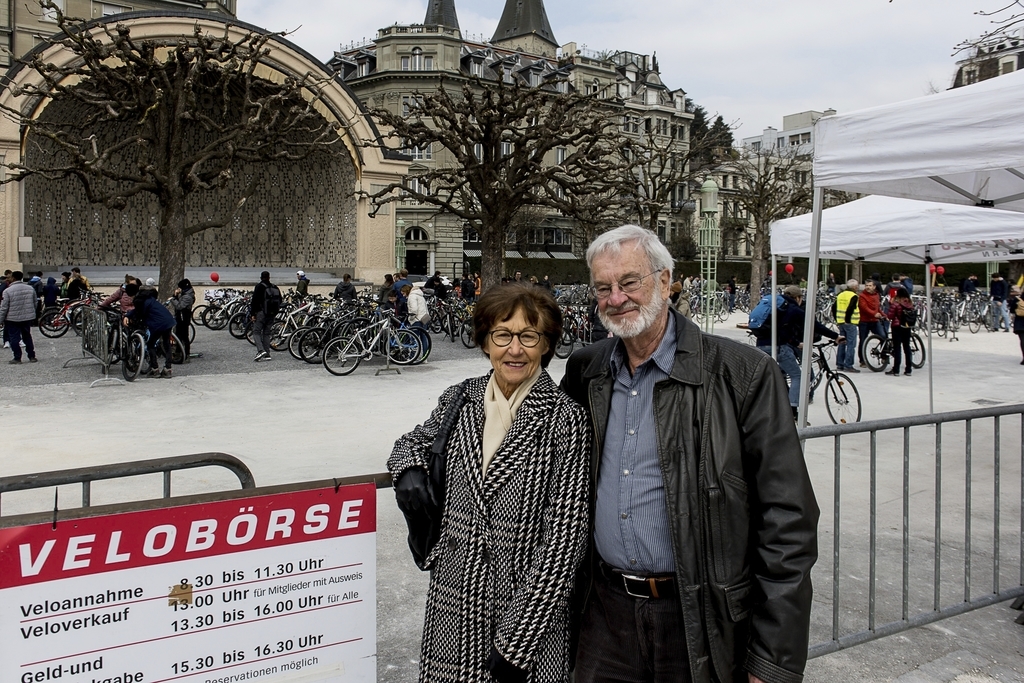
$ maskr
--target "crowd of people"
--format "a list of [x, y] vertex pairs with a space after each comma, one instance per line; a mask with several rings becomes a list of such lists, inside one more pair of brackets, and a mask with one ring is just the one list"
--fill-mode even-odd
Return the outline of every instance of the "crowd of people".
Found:
[[[145, 281], [128, 274], [117, 288], [98, 303], [100, 309], [116, 312], [125, 325], [143, 327], [148, 331], [147, 353], [151, 377], [172, 377], [170, 335], [174, 332], [183, 345], [185, 363], [189, 362], [190, 350], [189, 328], [195, 303], [195, 291], [187, 277], [179, 282], [171, 298], [164, 305], [159, 302], [155, 279], [149, 278]], [[31, 331], [44, 311], [56, 306], [62, 301], [75, 301], [87, 298], [92, 290], [91, 284], [78, 267], [62, 273], [61, 283], [51, 276], [42, 284], [42, 271], [27, 275], [20, 271], [7, 270], [0, 284], [0, 323], [3, 327], [3, 346], [12, 350], [13, 357], [8, 364], [21, 364], [24, 347], [29, 362], [38, 362]], [[164, 357], [164, 370], [159, 370], [159, 358]]]

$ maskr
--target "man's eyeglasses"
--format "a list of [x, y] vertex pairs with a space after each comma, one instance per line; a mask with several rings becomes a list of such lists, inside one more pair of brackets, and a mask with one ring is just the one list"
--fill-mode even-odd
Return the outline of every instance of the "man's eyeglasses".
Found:
[[510, 345], [514, 337], [518, 337], [520, 343], [523, 347], [530, 348], [537, 346], [542, 338], [541, 334], [533, 330], [526, 330], [516, 333], [507, 330], [499, 329], [489, 333], [490, 342], [499, 347], [506, 347]]
[[662, 272], [662, 268], [643, 276], [628, 276], [614, 285], [601, 284], [592, 286], [590, 289], [593, 295], [598, 299], [606, 299], [611, 295], [615, 286], [623, 293], [628, 294], [638, 291], [642, 286], [643, 280], [651, 276]]

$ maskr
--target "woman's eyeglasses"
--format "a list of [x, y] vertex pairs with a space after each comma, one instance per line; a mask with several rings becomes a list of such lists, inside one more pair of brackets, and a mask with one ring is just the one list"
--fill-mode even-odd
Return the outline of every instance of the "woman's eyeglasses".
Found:
[[542, 338], [541, 334], [532, 330], [526, 330], [516, 333], [504, 329], [493, 331], [489, 333], [490, 342], [499, 347], [506, 347], [510, 345], [514, 337], [518, 337], [520, 343], [523, 347], [530, 348], [537, 346]]

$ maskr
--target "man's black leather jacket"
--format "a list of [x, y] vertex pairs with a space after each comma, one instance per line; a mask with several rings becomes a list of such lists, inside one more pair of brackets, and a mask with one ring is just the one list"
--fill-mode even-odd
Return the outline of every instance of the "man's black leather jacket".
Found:
[[[747, 682], [747, 671], [769, 683], [800, 683], [806, 661], [812, 593], [810, 571], [817, 557], [816, 529], [819, 513], [803, 458], [782, 374], [768, 355], [750, 346], [708, 335], [673, 310], [676, 317], [677, 349], [671, 377], [656, 384], [654, 400], [660, 464], [665, 488], [688, 656], [693, 682]], [[609, 360], [617, 339], [593, 344], [571, 355], [561, 387], [588, 411], [594, 430], [591, 473], [595, 492], [613, 387]], [[577, 621], [590, 592], [594, 552], [592, 533], [588, 556], [580, 571], [576, 599]]]

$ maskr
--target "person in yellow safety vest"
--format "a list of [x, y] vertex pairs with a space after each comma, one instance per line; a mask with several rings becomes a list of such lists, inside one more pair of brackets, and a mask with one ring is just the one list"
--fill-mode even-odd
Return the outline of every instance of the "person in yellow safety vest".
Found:
[[835, 319], [838, 325], [840, 335], [845, 338], [845, 342], [837, 344], [837, 352], [836, 361], [838, 370], [855, 373], [861, 372], [854, 365], [856, 355], [860, 317], [858, 307], [858, 280], [851, 279], [846, 282], [846, 289], [837, 295], [835, 305]]

